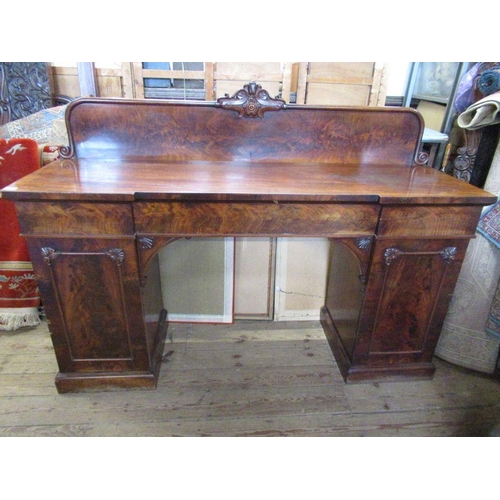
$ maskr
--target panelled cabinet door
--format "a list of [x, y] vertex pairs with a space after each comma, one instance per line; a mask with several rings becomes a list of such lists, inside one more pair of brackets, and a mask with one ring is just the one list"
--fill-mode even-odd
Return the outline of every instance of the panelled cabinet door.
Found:
[[434, 351], [469, 240], [438, 240], [384, 239], [376, 243], [371, 269], [369, 274], [354, 356], [356, 363], [375, 365], [390, 365], [394, 363], [412, 363], [431, 362]]
[[28, 243], [43, 296], [59, 366], [61, 372], [111, 372], [115, 370], [149, 370], [150, 364], [142, 315], [141, 296], [134, 238], [104, 239], [70, 239], [28, 238]]

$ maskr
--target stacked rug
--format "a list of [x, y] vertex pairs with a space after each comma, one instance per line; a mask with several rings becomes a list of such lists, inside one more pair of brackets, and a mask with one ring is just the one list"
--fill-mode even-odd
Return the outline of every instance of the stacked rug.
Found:
[[[25, 241], [20, 235], [20, 229], [13, 202], [0, 198], [0, 330], [14, 330], [26, 326], [35, 326], [40, 323], [39, 314], [40, 298], [37, 284]], [[5, 140], [0, 138], [0, 189], [41, 167], [38, 144], [35, 140], [27, 138]]]
[[500, 123], [500, 92], [496, 92], [481, 99], [472, 105], [457, 117], [457, 124], [462, 128], [470, 130], [475, 130], [487, 126], [494, 125]]
[[[497, 249], [500, 249], [500, 202], [498, 202], [494, 205], [483, 214], [479, 222], [477, 230], [481, 234], [491, 242]], [[500, 341], [500, 279], [495, 294], [493, 297], [488, 318], [485, 325], [485, 332], [494, 338]]]

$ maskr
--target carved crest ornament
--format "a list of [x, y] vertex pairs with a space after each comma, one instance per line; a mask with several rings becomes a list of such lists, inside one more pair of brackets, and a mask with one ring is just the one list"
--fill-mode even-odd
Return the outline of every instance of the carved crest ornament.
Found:
[[272, 98], [266, 90], [262, 89], [261, 85], [254, 82], [250, 82], [237, 92], [231, 97], [227, 93], [225, 97], [217, 99], [217, 105], [222, 108], [237, 111], [240, 117], [263, 118], [265, 112], [270, 111], [278, 111], [286, 108], [286, 102], [278, 98]]

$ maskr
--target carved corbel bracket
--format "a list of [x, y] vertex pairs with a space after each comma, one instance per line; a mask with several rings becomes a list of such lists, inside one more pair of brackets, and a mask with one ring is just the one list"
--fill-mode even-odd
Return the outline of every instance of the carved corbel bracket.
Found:
[[181, 239], [178, 237], [166, 237], [158, 236], [154, 237], [149, 235], [142, 235], [137, 238], [137, 244], [141, 276], [141, 286], [146, 285], [147, 275], [146, 271], [152, 258], [157, 254], [160, 249], [176, 240]]
[[227, 93], [225, 97], [217, 99], [217, 105], [222, 108], [237, 111], [240, 117], [263, 118], [265, 112], [270, 111], [278, 111], [286, 108], [286, 102], [278, 98], [272, 98], [266, 90], [262, 89], [261, 85], [254, 82], [250, 82], [237, 92], [231, 97]]
[[372, 242], [373, 238], [371, 237], [363, 237], [361, 238], [351, 238], [333, 239], [331, 240], [341, 244], [350, 250], [354, 256], [358, 259], [360, 269], [359, 280], [362, 286], [362, 292], [364, 292], [367, 278]]

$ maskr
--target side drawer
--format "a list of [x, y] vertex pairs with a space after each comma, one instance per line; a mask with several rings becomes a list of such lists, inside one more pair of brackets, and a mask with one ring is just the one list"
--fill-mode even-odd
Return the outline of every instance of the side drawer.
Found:
[[374, 204], [295, 203], [285, 203], [263, 202], [255, 203], [233, 202], [139, 202], [134, 204], [134, 217], [136, 232], [140, 234], [205, 235], [221, 235], [236, 236], [240, 235], [271, 236], [287, 235], [332, 237], [339, 236], [361, 236], [374, 234], [378, 219], [379, 206]]
[[133, 235], [133, 222], [131, 205], [127, 203], [88, 203], [66, 202], [16, 202], [16, 209], [20, 223], [22, 233], [26, 235], [58, 235], [67, 234], [84, 236], [89, 235]]
[[386, 206], [382, 208], [378, 233], [378, 237], [403, 237], [407, 236], [413, 238], [424, 237], [473, 237], [483, 206]]

